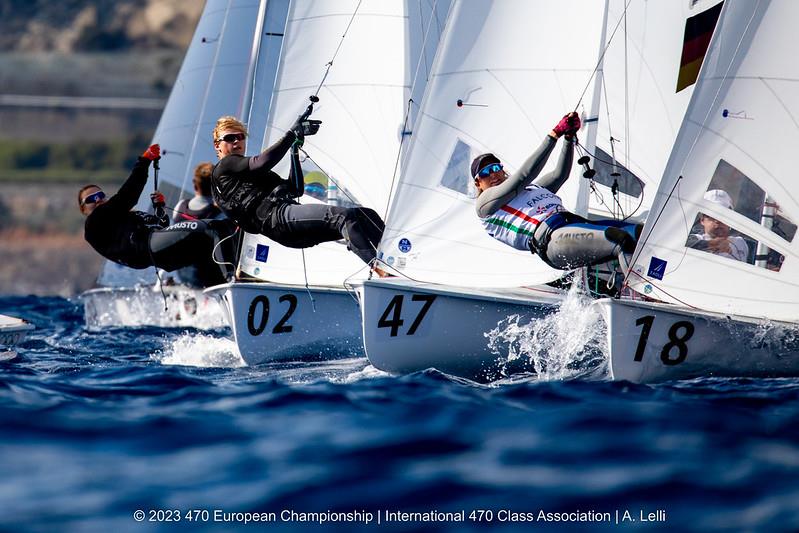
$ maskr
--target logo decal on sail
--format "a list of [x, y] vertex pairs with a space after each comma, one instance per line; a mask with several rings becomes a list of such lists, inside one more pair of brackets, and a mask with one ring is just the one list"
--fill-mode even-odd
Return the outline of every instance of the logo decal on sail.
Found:
[[398, 246], [399, 250], [404, 253], [408, 253], [411, 250], [412, 246], [410, 240], [406, 238], [401, 238], [398, 244]]
[[255, 257], [256, 261], [265, 263], [267, 260], [269, 252], [269, 246], [264, 245], [259, 243], [256, 248], [256, 253]]
[[647, 275], [650, 277], [660, 280], [662, 280], [665, 273], [665, 269], [667, 264], [667, 261], [661, 259], [653, 256], [651, 258]]
[[676, 91], [678, 92], [695, 83], [721, 11], [723, 1], [715, 6], [686, 20], [683, 48], [680, 63]]

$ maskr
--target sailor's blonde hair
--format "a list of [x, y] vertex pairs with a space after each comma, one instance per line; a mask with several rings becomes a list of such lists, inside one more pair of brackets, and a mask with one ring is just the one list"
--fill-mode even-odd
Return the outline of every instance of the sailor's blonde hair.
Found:
[[247, 135], [247, 129], [244, 124], [233, 116], [222, 116], [217, 120], [216, 125], [212, 133], [214, 142], [216, 142], [221, 132], [227, 130], [233, 130], [238, 131]]

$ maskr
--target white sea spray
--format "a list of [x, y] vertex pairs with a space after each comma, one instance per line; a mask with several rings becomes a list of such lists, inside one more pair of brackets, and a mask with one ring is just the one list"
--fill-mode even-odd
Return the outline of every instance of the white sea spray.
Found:
[[577, 286], [573, 286], [565, 299], [554, 313], [531, 321], [524, 319], [519, 315], [512, 315], [502, 321], [492, 330], [486, 334], [491, 351], [498, 356], [497, 361], [500, 371], [505, 376], [518, 372], [534, 372], [540, 380], [558, 380], [585, 377], [604, 377], [607, 372], [607, 358], [606, 325], [598, 309], [591, 305], [593, 300]]
[[159, 351], [152, 355], [153, 359], [163, 364], [170, 365], [178, 365], [202, 367], [214, 367], [233, 368], [247, 366], [242, 358], [234, 341], [226, 338], [221, 338], [199, 333], [184, 333], [164, 347], [164, 351]]

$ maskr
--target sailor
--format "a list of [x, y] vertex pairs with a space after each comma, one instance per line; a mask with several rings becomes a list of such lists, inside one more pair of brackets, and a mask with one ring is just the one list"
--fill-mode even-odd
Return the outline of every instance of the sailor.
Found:
[[[233, 116], [223, 116], [218, 120], [212, 134], [218, 160], [213, 172], [213, 197], [224, 213], [238, 223], [241, 228], [250, 233], [262, 234], [285, 246], [293, 248], [305, 248], [324, 242], [344, 239], [351, 251], [368, 264], [375, 258], [377, 247], [385, 225], [374, 210], [362, 207], [346, 208], [324, 204], [299, 204], [295, 199], [303, 194], [302, 187], [296, 183], [302, 181], [301, 173], [292, 180], [283, 179], [271, 170], [287, 153], [295, 142], [301, 144], [306, 135], [314, 135], [322, 121], [307, 119], [307, 115], [301, 115], [288, 131], [274, 144], [258, 155], [245, 157], [247, 131], [245, 126]], [[298, 160], [294, 165], [296, 172], [300, 172]]]
[[[642, 226], [615, 220], [590, 221], [567, 211], [556, 193], [569, 176], [574, 151], [575, 135], [581, 125], [578, 114], [573, 112], [564, 116], [542, 143], [514, 174], [508, 175], [499, 159], [492, 153], [481, 154], [472, 161], [471, 171], [478, 194], [476, 201], [476, 212], [489, 235], [515, 248], [536, 253], [551, 267], [564, 270], [604, 263], [617, 258], [620, 253], [630, 253], [634, 251]], [[560, 136], [566, 136], [555, 171], [537, 178]]]
[[169, 271], [195, 264], [200, 272], [200, 281], [202, 286], [224, 283], [227, 273], [224, 267], [217, 264], [212, 257], [214, 246], [222, 237], [231, 233], [230, 225], [227, 221], [201, 220], [179, 222], [169, 227], [168, 218], [163, 212], [164, 195], [157, 190], [150, 195], [155, 210], [161, 216], [133, 210], [146, 184], [150, 163], [160, 157], [160, 146], [156, 144], [149, 147], [136, 162], [129, 177], [116, 194], [109, 198], [99, 186], [93, 184], [84, 186], [78, 193], [78, 202], [82, 214], [86, 216], [84, 236], [87, 242], [99, 253], [106, 258], [121, 265], [136, 269], [142, 269], [153, 266]]
[[[702, 229], [702, 233], [694, 233], [690, 235], [686, 244], [689, 247], [739, 261], [747, 262], [749, 249], [745, 239], [737, 235], [731, 235], [729, 226], [718, 220], [700, 212], [699, 217], [699, 223]], [[719, 189], [714, 189], [706, 191], [703, 198], [725, 209], [734, 209], [732, 199], [726, 191]]]
[[213, 164], [209, 162], [202, 162], [195, 167], [193, 178], [193, 186], [195, 194], [191, 199], [182, 199], [175, 207], [173, 213], [173, 221], [177, 222], [180, 221], [219, 218], [222, 213], [218, 206], [214, 202], [212, 196], [211, 177], [213, 170]]

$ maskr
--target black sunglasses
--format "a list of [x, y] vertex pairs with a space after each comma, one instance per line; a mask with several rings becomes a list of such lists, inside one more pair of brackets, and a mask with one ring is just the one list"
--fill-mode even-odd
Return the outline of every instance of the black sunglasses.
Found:
[[107, 197], [103, 191], [99, 191], [86, 196], [81, 203], [81, 206], [85, 206], [87, 204], [91, 204], [96, 203], [102, 200]]
[[229, 133], [216, 140], [219, 142], [223, 141], [228, 143], [232, 143], [236, 141], [243, 141], [247, 136], [243, 133]]

